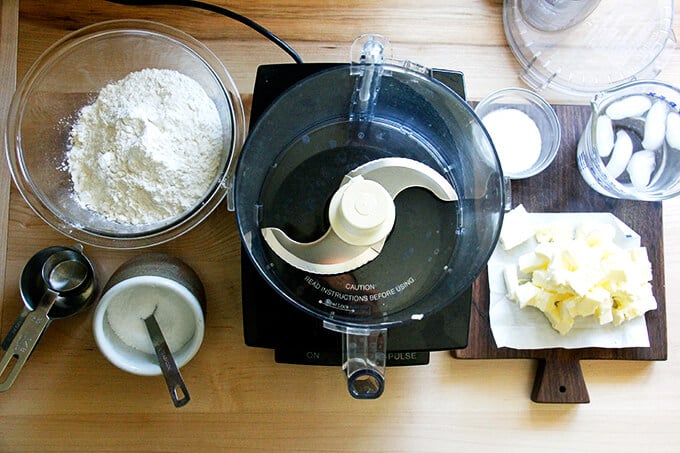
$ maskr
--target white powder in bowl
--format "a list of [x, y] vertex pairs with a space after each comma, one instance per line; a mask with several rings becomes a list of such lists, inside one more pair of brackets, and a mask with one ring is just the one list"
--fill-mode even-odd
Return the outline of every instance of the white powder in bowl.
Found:
[[514, 108], [505, 108], [493, 111], [483, 117], [482, 121], [490, 136], [498, 155], [504, 174], [510, 176], [529, 170], [537, 161], [540, 156], [542, 144], [541, 134], [536, 124], [526, 113]]
[[123, 343], [135, 349], [148, 354], [154, 354], [155, 350], [144, 321], [149, 315], [154, 314], [168, 346], [172, 353], [179, 351], [193, 336], [195, 332], [195, 316], [187, 304], [178, 293], [169, 287], [151, 284], [137, 284], [129, 287], [116, 294], [106, 311], [106, 319], [114, 333], [118, 336]]
[[119, 223], [139, 225], [159, 222], [181, 214], [196, 204], [206, 193], [217, 174], [223, 151], [222, 124], [215, 104], [195, 80], [176, 71], [161, 69], [145, 69], [129, 74], [124, 78], [103, 88], [94, 103], [82, 108], [70, 134], [70, 148], [67, 154], [67, 166], [70, 172], [76, 198], [81, 205]]

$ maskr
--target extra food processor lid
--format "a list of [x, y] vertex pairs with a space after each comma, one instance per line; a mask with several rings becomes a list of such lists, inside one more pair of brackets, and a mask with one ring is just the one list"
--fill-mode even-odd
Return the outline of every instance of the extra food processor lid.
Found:
[[583, 0], [578, 2], [571, 0], [504, 0], [503, 17], [506, 38], [521, 67], [520, 77], [533, 88], [539, 90], [550, 89], [576, 97], [590, 98], [596, 93], [630, 81], [656, 77], [668, 61], [676, 42], [672, 27], [674, 11], [673, 0]]
[[[495, 151], [482, 124], [463, 99], [427, 74], [403, 66], [372, 61], [340, 65], [306, 78], [285, 92], [264, 112], [250, 133], [239, 158], [236, 176], [236, 210], [238, 226], [248, 255], [264, 279], [286, 300], [322, 320], [349, 327], [385, 327], [421, 318], [455, 300], [478, 277], [495, 245], [502, 220], [502, 176]], [[364, 52], [376, 43], [362, 42]]]

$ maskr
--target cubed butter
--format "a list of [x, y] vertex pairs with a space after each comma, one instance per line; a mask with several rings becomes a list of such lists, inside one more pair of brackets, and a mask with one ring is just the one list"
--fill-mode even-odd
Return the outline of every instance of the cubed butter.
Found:
[[[549, 305], [544, 313], [550, 322], [553, 328], [563, 335], [570, 331], [572, 327], [574, 322], [574, 318], [570, 317], [567, 311], [560, 307], [560, 302], [555, 302], [557, 303]], [[567, 316], [563, 316], [566, 312]]]
[[583, 222], [576, 229], [574, 238], [579, 241], [583, 241], [591, 247], [612, 243], [616, 235], [616, 231], [613, 225], [595, 222]]
[[504, 280], [506, 287], [507, 293], [507, 297], [513, 301], [516, 297], [516, 290], [519, 285], [519, 279], [517, 271], [517, 266], [514, 264], [509, 264], [504, 267]]
[[518, 265], [519, 271], [523, 273], [528, 274], [536, 270], [542, 269], [546, 269], [549, 262], [549, 260], [544, 257], [539, 255], [534, 252], [530, 252], [520, 256], [518, 259]]
[[539, 294], [541, 290], [530, 282], [526, 282], [517, 286], [515, 290], [515, 294], [516, 300], [520, 307], [520, 308], [524, 308], [527, 304]]
[[553, 223], [541, 225], [535, 228], [535, 237], [538, 243], [548, 243], [552, 242], [557, 243], [570, 240], [573, 238], [573, 232], [574, 230], [572, 226], [569, 222], [557, 222]]
[[543, 258], [548, 261], [552, 260], [555, 255], [559, 250], [559, 246], [552, 242], [539, 242], [534, 249], [534, 253], [538, 256]]
[[510, 250], [530, 239], [534, 234], [533, 226], [529, 216], [524, 206], [520, 204], [515, 208], [505, 214], [499, 240], [502, 246], [505, 250]]
[[[616, 325], [643, 315], [648, 311], [658, 308], [651, 288], [652, 270], [646, 249], [642, 247], [625, 250], [614, 244], [615, 232], [613, 225], [593, 223], [579, 225], [575, 230], [563, 223], [543, 225], [535, 230], [537, 244], [533, 251], [521, 255], [518, 259], [518, 264], [507, 267], [504, 275], [509, 299], [517, 302], [520, 307], [532, 306], [542, 311], [554, 329], [563, 335], [570, 331], [576, 318], [594, 316], [601, 325], [612, 323]], [[529, 282], [519, 278], [518, 272], [529, 276]], [[516, 243], [520, 235], [514, 232], [512, 238]]]
[[532, 306], [538, 309], [543, 312], [547, 310], [549, 306], [553, 306], [560, 296], [554, 293], [549, 292], [544, 290], [540, 290], [536, 296], [527, 303], [528, 306]]
[[566, 279], [566, 286], [572, 291], [569, 291], [581, 297], [585, 296], [595, 284], [597, 284], [602, 277], [602, 273], [597, 270], [593, 265], [589, 267], [580, 267], [578, 270], [568, 273]]

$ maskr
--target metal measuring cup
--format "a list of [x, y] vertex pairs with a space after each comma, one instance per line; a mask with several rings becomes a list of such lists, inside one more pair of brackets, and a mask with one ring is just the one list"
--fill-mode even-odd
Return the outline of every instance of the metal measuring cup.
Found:
[[[3, 341], [2, 346], [5, 352], [0, 360], [0, 393], [10, 388], [44, 332], [53, 319], [65, 318], [81, 311], [93, 302], [97, 293], [97, 284], [94, 267], [90, 261], [82, 252], [82, 246], [78, 245], [71, 248], [56, 246], [43, 249], [32, 257], [23, 269], [20, 284], [20, 293], [25, 306]], [[12, 361], [13, 365], [5, 372]]]

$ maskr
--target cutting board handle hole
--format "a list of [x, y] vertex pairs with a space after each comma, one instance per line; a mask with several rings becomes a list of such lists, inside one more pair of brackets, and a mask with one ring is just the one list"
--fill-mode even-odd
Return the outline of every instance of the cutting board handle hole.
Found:
[[563, 385], [559, 386], [559, 392], [562, 393], [566, 393], [567, 391], [567, 387]]

